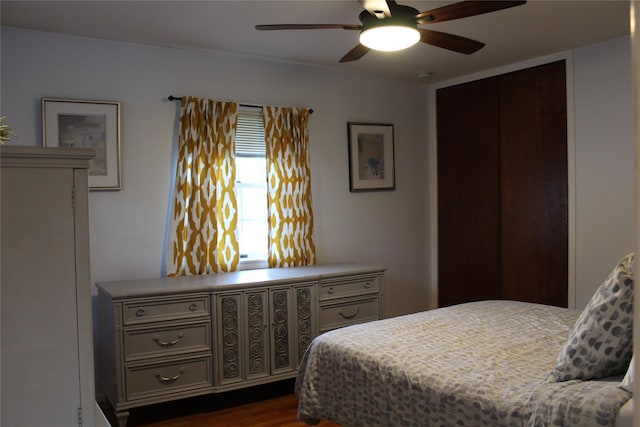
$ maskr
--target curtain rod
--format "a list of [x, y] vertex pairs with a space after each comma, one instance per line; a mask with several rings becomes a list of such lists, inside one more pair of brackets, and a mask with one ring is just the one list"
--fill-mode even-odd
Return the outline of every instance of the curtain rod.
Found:
[[[245, 104], [238, 104], [243, 107], [261, 108], [263, 107], [259, 105]], [[172, 95], [169, 95], [167, 100], [174, 101], [176, 100], [181, 101], [182, 97], [177, 97]], [[309, 112], [311, 114], [314, 112], [313, 109], [310, 109]]]

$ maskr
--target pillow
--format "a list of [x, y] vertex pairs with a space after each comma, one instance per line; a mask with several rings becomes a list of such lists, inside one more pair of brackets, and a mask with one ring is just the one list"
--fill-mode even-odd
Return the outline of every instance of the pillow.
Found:
[[550, 381], [565, 381], [573, 379], [586, 380], [620, 374], [627, 368], [633, 352], [632, 330], [633, 306], [633, 278], [632, 265], [635, 255], [631, 253], [620, 261], [609, 276], [600, 286], [578, 318], [570, 335], [559, 355], [549, 377]]
[[624, 377], [619, 385], [621, 388], [631, 393], [633, 393], [634, 373], [634, 357], [636, 356], [633, 356], [630, 363], [626, 373]]

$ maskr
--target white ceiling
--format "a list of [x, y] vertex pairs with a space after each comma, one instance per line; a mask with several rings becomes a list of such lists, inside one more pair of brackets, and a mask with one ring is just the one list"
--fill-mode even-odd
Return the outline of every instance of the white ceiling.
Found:
[[[431, 83], [532, 58], [546, 55], [629, 34], [629, 2], [621, 0], [592, 1], [530, 0], [527, 4], [483, 15], [432, 24], [427, 28], [451, 33], [484, 42], [487, 46], [472, 55], [466, 55], [419, 43], [406, 51], [391, 53], [370, 52], [358, 61], [339, 64], [339, 59], [357, 44], [358, 32], [339, 29], [323, 30], [255, 31], [255, 24], [316, 24], [320, 23], [359, 24], [358, 15], [364, 8], [358, 0], [241, 1], [14, 1], [2, 0], [1, 5], [1, 25], [153, 45], [219, 51], [265, 57], [277, 60], [324, 65], [373, 75]], [[399, 1], [399, 4], [411, 6], [422, 12], [454, 2], [450, 1]]]

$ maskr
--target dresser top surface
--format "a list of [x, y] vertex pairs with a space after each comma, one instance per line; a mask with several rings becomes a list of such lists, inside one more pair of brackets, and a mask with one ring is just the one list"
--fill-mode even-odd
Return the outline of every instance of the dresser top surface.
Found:
[[228, 273], [130, 280], [103, 282], [96, 284], [100, 292], [107, 295], [112, 299], [123, 299], [150, 296], [243, 289], [258, 286], [286, 284], [294, 282], [312, 282], [350, 275], [357, 275], [376, 274], [384, 272], [386, 268], [377, 266], [347, 263], [327, 264], [299, 267], [245, 270]]

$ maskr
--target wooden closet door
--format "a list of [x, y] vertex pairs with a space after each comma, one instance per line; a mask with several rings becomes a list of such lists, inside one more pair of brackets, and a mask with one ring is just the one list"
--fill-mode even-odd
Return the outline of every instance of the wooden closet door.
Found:
[[565, 63], [562, 61], [441, 89], [437, 93], [438, 216], [438, 306], [444, 306], [471, 301], [498, 298], [567, 306], [568, 278], [568, 197]]
[[499, 168], [497, 78], [488, 78], [481, 80], [441, 89], [437, 93], [438, 221], [438, 306], [445, 306], [470, 301], [497, 298], [499, 286]]
[[500, 254], [500, 294], [502, 298], [549, 304], [566, 307], [568, 288], [568, 180], [567, 163], [566, 78], [564, 61], [544, 65], [499, 76], [499, 92], [500, 125], [499, 129], [500, 151]]

